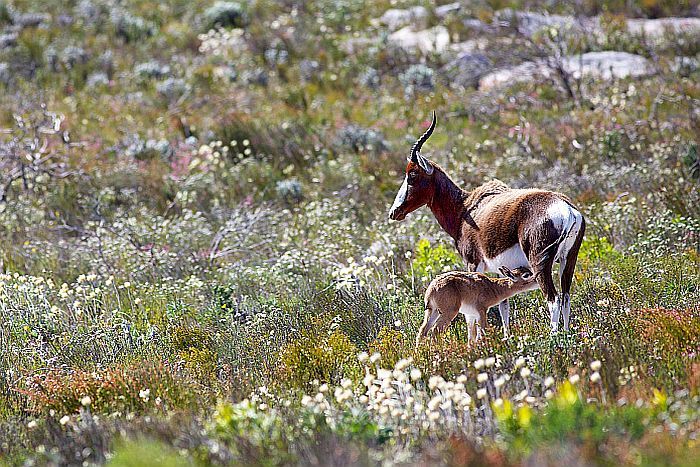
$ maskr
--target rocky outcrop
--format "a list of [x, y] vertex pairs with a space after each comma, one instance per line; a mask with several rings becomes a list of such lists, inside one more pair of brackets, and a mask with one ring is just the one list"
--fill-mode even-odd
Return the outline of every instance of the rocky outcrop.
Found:
[[486, 55], [476, 52], [462, 52], [452, 61], [443, 67], [441, 71], [451, 86], [468, 88], [477, 86], [481, 77], [490, 71], [493, 67], [491, 60]]
[[654, 39], [663, 37], [666, 33], [679, 34], [687, 33], [690, 34], [700, 34], [700, 18], [689, 18], [667, 17], [669, 18], [649, 19], [630, 19], [626, 20], [628, 31], [633, 34], [642, 35]]
[[390, 9], [384, 12], [382, 16], [376, 20], [376, 22], [387, 27], [390, 31], [394, 31], [404, 26], [410, 25], [417, 28], [423, 28], [427, 25], [428, 13], [427, 8], [420, 6], [416, 6], [408, 9]]
[[419, 51], [425, 54], [434, 52], [440, 53], [448, 49], [450, 41], [449, 33], [445, 27], [439, 26], [430, 29], [419, 31], [414, 31], [409, 25], [389, 35], [388, 40], [391, 43], [407, 51]]
[[[607, 80], [631, 77], [641, 77], [653, 74], [654, 70], [652, 64], [646, 58], [625, 52], [603, 51], [565, 57], [560, 62], [563, 70], [575, 78], [582, 77], [590, 77], [603, 80]], [[486, 90], [521, 82], [541, 81], [555, 76], [555, 63], [542, 60], [525, 62], [514, 67], [497, 70], [482, 77], [479, 81], [479, 88]]]

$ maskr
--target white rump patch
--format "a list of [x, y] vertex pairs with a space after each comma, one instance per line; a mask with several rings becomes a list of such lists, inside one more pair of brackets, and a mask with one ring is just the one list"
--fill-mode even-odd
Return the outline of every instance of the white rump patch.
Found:
[[555, 261], [559, 261], [564, 258], [573, 245], [581, 228], [583, 216], [580, 212], [562, 200], [557, 200], [549, 206], [546, 212], [547, 217], [551, 220], [554, 226], [560, 234], [564, 233], [565, 237], [559, 246], [558, 250], [555, 257]]

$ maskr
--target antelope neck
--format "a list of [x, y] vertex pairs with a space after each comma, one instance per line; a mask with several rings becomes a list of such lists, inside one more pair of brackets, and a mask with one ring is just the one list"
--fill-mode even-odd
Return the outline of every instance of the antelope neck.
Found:
[[435, 167], [434, 174], [435, 187], [433, 195], [428, 205], [441, 227], [457, 242], [461, 235], [462, 215], [465, 208], [465, 201], [467, 193], [455, 184], [439, 167]]

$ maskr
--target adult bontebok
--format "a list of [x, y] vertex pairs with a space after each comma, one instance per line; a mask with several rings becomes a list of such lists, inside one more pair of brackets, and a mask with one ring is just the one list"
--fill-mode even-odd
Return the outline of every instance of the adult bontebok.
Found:
[[436, 334], [445, 330], [459, 313], [463, 314], [468, 324], [468, 338], [470, 343], [479, 339], [486, 321], [486, 313], [489, 308], [528, 288], [536, 280], [530, 268], [522, 267], [511, 270], [503, 266], [498, 271], [506, 278], [493, 278], [477, 272], [454, 271], [445, 273], [438, 276], [430, 283], [425, 294], [425, 316], [417, 337], [417, 344], [429, 334]]
[[[401, 221], [413, 211], [424, 205], [428, 206], [443, 229], [454, 239], [456, 247], [471, 271], [497, 272], [502, 265], [512, 269], [524, 266], [530, 267], [537, 279], [530, 285], [532, 289], [540, 288], [546, 298], [551, 317], [552, 330], [556, 331], [562, 313], [565, 331], [569, 329], [570, 307], [570, 291], [578, 253], [585, 231], [585, 219], [567, 197], [559, 193], [538, 189], [512, 189], [496, 179], [469, 191], [463, 190], [435, 163], [422, 156], [419, 150], [435, 129], [436, 117], [434, 111], [431, 125], [412, 147], [405, 172], [405, 178], [390, 210], [390, 219]], [[509, 315], [508, 300], [503, 300], [499, 305], [505, 334], [508, 335]], [[555, 288], [552, 272], [555, 261], [560, 263], [559, 275], [561, 294]]]

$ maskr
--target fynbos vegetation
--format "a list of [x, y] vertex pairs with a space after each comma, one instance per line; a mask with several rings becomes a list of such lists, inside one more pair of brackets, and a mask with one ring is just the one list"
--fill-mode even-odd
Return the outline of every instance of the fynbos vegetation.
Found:
[[[0, 465], [375, 465], [382, 464], [493, 465], [618, 464], [693, 465], [700, 456], [700, 125], [700, 22], [697, 4], [689, 1], [494, 2], [342, 1], [79, 0], [74, 2], [0, 1]], [[469, 341], [469, 325], [460, 317], [416, 347], [427, 285], [442, 272], [467, 269], [463, 256], [426, 207], [395, 223], [388, 212], [404, 176], [411, 145], [429, 126], [433, 108], [441, 122], [420, 153], [469, 191], [495, 178], [514, 188], [533, 187], [564, 194], [586, 220], [573, 278], [569, 329], [552, 332], [550, 304], [539, 290], [511, 297], [509, 334], [504, 335], [497, 307], [488, 312], [475, 343]]]

